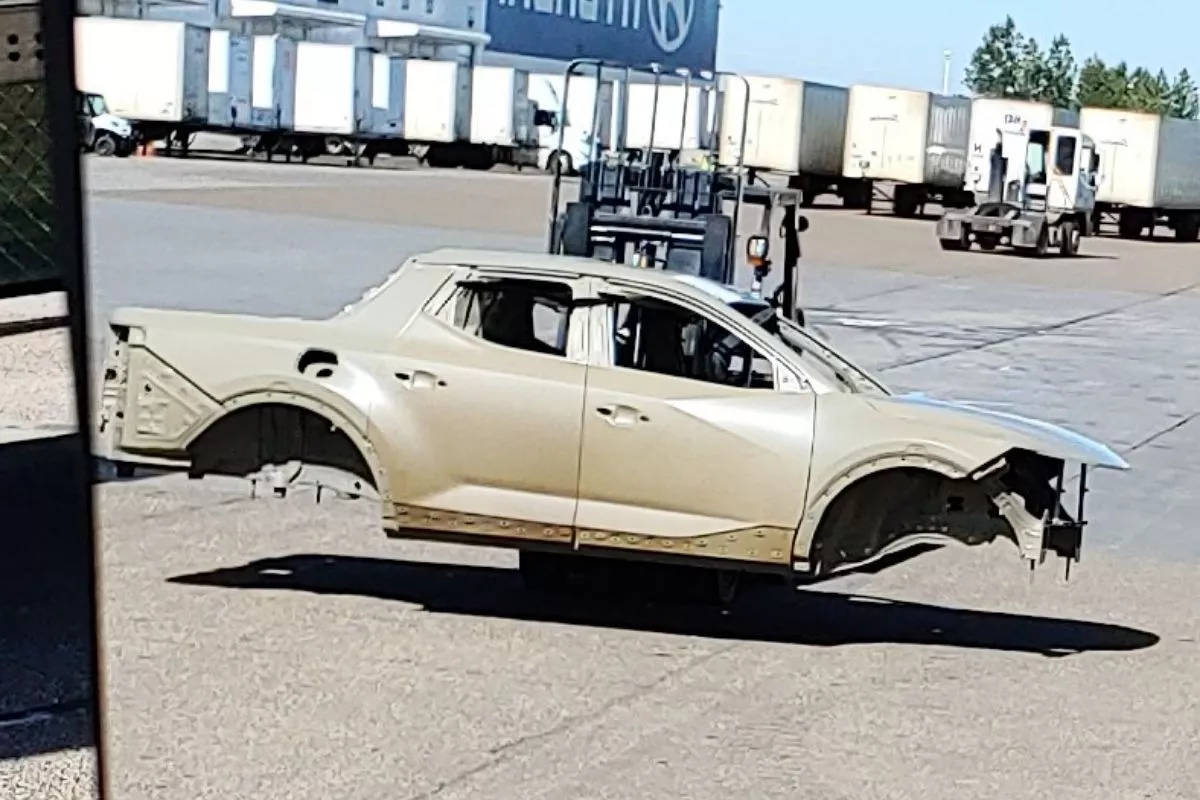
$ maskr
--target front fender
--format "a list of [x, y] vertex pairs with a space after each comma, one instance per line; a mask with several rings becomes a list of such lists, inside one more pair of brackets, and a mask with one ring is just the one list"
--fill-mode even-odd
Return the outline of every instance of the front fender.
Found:
[[820, 456], [822, 443], [818, 439], [810, 482], [811, 491], [793, 543], [793, 558], [796, 563], [803, 564], [808, 559], [813, 539], [823, 516], [828, 507], [841, 492], [852, 484], [873, 474], [896, 468], [922, 469], [940, 474], [951, 479], [962, 479], [1001, 457], [1010, 448], [999, 442], [979, 441], [970, 446], [955, 447], [936, 442], [889, 441], [859, 448], [839, 459], [823, 464]]

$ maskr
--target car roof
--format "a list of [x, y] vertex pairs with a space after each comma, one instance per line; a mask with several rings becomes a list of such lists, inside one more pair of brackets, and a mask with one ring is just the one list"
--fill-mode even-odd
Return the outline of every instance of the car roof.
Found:
[[556, 272], [568, 272], [585, 276], [619, 279], [670, 289], [697, 290], [724, 303], [766, 303], [761, 299], [740, 289], [699, 276], [669, 270], [639, 268], [590, 258], [510, 250], [454, 248], [443, 248], [415, 255], [415, 260], [420, 263], [434, 265], [487, 267], [535, 273]]

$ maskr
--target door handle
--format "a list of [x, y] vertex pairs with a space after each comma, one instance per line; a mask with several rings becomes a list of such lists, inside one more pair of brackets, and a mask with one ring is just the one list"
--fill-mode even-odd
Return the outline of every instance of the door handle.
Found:
[[649, 418], [641, 413], [638, 409], [623, 404], [602, 405], [595, 409], [598, 414], [605, 418], [607, 422], [615, 427], [628, 427], [640, 422], [648, 422]]
[[438, 387], [442, 387], [446, 386], [446, 382], [432, 373], [422, 370], [413, 370], [411, 371], [398, 371], [393, 374], [407, 389], [414, 390], [421, 389], [426, 390]]

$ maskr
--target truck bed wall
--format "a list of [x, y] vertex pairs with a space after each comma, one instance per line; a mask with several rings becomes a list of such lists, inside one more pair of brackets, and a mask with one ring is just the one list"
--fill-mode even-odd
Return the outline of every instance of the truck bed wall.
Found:
[[750, 167], [783, 173], [840, 176], [843, 168], [849, 98], [849, 90], [843, 87], [768, 76], [744, 76], [750, 85], [749, 116], [744, 115], [745, 87], [739, 79], [726, 78], [721, 82], [720, 100], [718, 161], [726, 165], [736, 164], [741, 141], [741, 126], [745, 118], [746, 127], [744, 164]]
[[252, 37], [214, 28], [209, 34], [208, 124], [218, 127], [249, 127], [251, 123], [253, 41]]
[[693, 85], [686, 89], [683, 85], [659, 84], [656, 104], [654, 84], [650, 83], [633, 83], [623, 86], [623, 98], [628, 97], [626, 108], [625, 148], [644, 149], [651, 146], [651, 129], [653, 125], [653, 149], [663, 150], [684, 149], [696, 149], [703, 146], [706, 138], [706, 121], [709, 116], [707, 105], [709, 96], [704, 87]]
[[1180, 209], [1200, 209], [1200, 122], [1163, 118], [1157, 115], [1113, 109], [1085, 108], [1081, 114], [1081, 130], [1096, 141], [1101, 161], [1101, 182], [1096, 193], [1098, 202], [1145, 208]]

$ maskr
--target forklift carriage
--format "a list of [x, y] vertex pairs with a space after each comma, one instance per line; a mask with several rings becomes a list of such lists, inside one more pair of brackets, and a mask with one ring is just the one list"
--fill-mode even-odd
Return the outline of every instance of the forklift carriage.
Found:
[[[743, 168], [745, 132], [735, 168], [718, 166], [714, 140], [688, 156], [680, 149], [654, 149], [662, 73], [656, 64], [642, 70], [654, 74], [649, 145], [639, 152], [626, 152], [619, 146], [608, 152], [599, 148], [600, 90], [596, 88], [590, 139], [595, 149], [580, 171], [578, 199], [561, 206], [563, 172], [559, 163], [555, 164], [549, 221], [548, 252], [682, 272], [745, 289], [762, 298], [803, 325], [799, 284], [800, 234], [809, 228], [807, 219], [798, 212], [802, 198], [800, 190], [754, 185], [755, 176]], [[627, 87], [635, 69], [601, 60], [579, 59], [567, 66], [561, 103], [566, 110], [573, 79], [587, 71], [600, 87], [605, 69], [623, 71]], [[690, 73], [682, 72], [685, 100], [680, 129], [680, 146], [684, 143], [692, 84]], [[624, 92], [617, 128], [623, 135], [628, 117], [628, 91]], [[771, 252], [781, 250], [781, 273], [772, 272]], [[558, 149], [563, 151], [566, 124], [560, 124]], [[746, 222], [746, 208], [757, 209], [757, 221]], [[716, 73], [711, 78], [743, 80], [740, 76]], [[743, 113], [743, 129], [749, 115]]]

